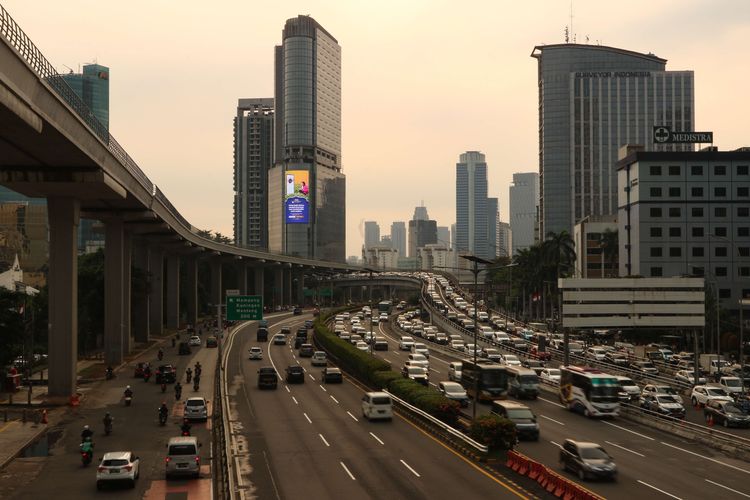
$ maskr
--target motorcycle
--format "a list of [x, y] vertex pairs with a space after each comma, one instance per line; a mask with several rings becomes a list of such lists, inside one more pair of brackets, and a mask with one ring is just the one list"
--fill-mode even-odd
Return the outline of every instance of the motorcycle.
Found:
[[111, 368], [107, 368], [105, 375], [106, 380], [110, 380], [114, 378], [114, 373], [112, 369]]
[[194, 379], [193, 388], [195, 392], [196, 390], [196, 393], [199, 389], [199, 379], [197, 378]]
[[159, 422], [161, 426], [164, 426], [165, 425], [167, 420], [167, 416], [166, 412], [159, 412]]
[[166, 383], [162, 382], [161, 385], [161, 392], [163, 393], [165, 392], [167, 387]]
[[85, 451], [81, 451], [81, 456], [82, 464], [84, 467], [89, 465], [90, 464], [92, 460], [92, 456], [91, 452]]
[[185, 437], [189, 437], [191, 434], [190, 435], [191, 426], [188, 424], [183, 424], [181, 427], [181, 436]]
[[192, 379], [192, 371], [188, 368], [186, 371], [186, 378], [188, 385], [191, 381]]
[[124, 400], [125, 406], [130, 406], [132, 401], [133, 392], [130, 390], [126, 390], [124, 394]]
[[160, 349], [158, 352], [157, 356], [159, 361], [162, 361], [163, 357], [163, 351]]
[[150, 379], [151, 375], [150, 371], [146, 371], [148, 372], [144, 372], [143, 378], [144, 380], [144, 382], [148, 383], [149, 379]]
[[181, 386], [175, 386], [175, 399], [179, 401], [181, 398], [182, 390]]

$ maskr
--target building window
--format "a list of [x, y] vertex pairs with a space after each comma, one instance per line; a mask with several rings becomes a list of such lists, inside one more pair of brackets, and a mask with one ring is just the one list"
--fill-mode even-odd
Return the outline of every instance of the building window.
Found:
[[662, 216], [662, 212], [661, 208], [657, 207], [651, 207], [649, 213], [650, 213], [650, 217], [660, 218]]
[[736, 171], [737, 169], [737, 175], [740, 176], [747, 176], [748, 174], [748, 165], [738, 165]]
[[714, 196], [717, 197], [726, 197], [726, 187], [715, 187], [714, 190]]
[[719, 298], [723, 299], [727, 299], [731, 298], [731, 289], [719, 289]]
[[737, 197], [748, 197], [750, 194], [750, 188], [746, 187], [737, 187]]
[[703, 188], [701, 187], [692, 187], [691, 190], [691, 195], [694, 197], [703, 197]]
[[718, 257], [726, 257], [727, 255], [727, 248], [725, 247], [715, 247], [715, 256]]
[[669, 230], [669, 236], [672, 237], [680, 237], [681, 235], [681, 228], [679, 227], [670, 227]]
[[662, 189], [659, 187], [651, 187], [650, 190], [650, 196], [653, 197], [661, 197], [662, 195]]
[[717, 217], [726, 217], [727, 215], [727, 211], [726, 207], [715, 207], [714, 210], [714, 216]]
[[702, 207], [693, 207], [691, 210], [692, 217], [695, 217], [700, 218], [704, 216], [704, 212]]
[[715, 275], [718, 277], [726, 277], [727, 275], [727, 267], [716, 267], [715, 270]]
[[670, 187], [669, 190], [669, 196], [672, 197], [677, 197], [681, 196], [681, 189], [678, 187]]
[[657, 238], [662, 236], [662, 228], [660, 227], [651, 227], [650, 230], [650, 236], [654, 238]]
[[726, 227], [718, 226], [720, 227], [715, 227], [714, 231], [714, 235], [720, 237], [726, 237], [727, 235], [727, 229]]
[[681, 247], [670, 247], [669, 250], [669, 256], [672, 257], [681, 257]]
[[693, 266], [693, 275], [699, 277], [701, 277], [705, 275], [705, 271], [703, 267], [701, 267]]
[[661, 257], [662, 255], [662, 248], [660, 247], [651, 247], [650, 250], [650, 256], [653, 257]]
[[691, 166], [691, 175], [696, 176], [703, 176], [703, 166], [699, 165], [693, 165], [695, 166]]
[[692, 227], [692, 236], [695, 237], [703, 237], [704, 235], [704, 228], [700, 226], [696, 227]]
[[681, 215], [681, 209], [678, 207], [670, 207], [669, 210], [669, 217], [680, 217]]
[[659, 176], [663, 175], [661, 173], [662, 171], [661, 166], [656, 166], [652, 165], [651, 167], [650, 165], [650, 175], [653, 176]]
[[740, 217], [746, 217], [750, 216], [750, 207], [738, 207], [737, 210], [737, 216]]
[[750, 227], [738, 227], [737, 230], [737, 236], [740, 237], [745, 237], [750, 236]]
[[662, 275], [662, 267], [651, 267], [650, 269], [650, 273], [651, 277], [661, 277]]
[[681, 175], [681, 170], [680, 166], [669, 166], [668, 170], [668, 174], [671, 176], [677, 176]]
[[738, 253], [740, 257], [750, 257], [750, 247], [738, 247]]
[[714, 166], [714, 175], [718, 176], [722, 176], [726, 175], [726, 166]]
[[750, 277], [750, 267], [744, 266], [738, 268], [738, 273], [740, 277]]
[[695, 257], [703, 257], [704, 255], [704, 248], [702, 247], [692, 247], [692, 256]]

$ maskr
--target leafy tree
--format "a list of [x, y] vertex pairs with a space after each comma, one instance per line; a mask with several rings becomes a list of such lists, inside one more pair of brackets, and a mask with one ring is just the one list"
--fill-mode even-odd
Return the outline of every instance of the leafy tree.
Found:
[[609, 273], [602, 273], [602, 277], [612, 277], [617, 276], [619, 270], [615, 269], [619, 259], [619, 246], [618, 231], [607, 228], [602, 234], [600, 245], [602, 249], [602, 262], [609, 265]]
[[94, 253], [79, 256], [78, 261], [78, 344], [79, 352], [87, 352], [96, 348], [98, 336], [103, 334], [104, 330], [104, 253], [101, 249]]

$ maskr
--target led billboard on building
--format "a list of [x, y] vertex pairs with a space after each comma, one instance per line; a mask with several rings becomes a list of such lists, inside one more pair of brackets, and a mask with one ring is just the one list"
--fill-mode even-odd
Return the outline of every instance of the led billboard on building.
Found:
[[309, 223], [309, 197], [310, 193], [309, 178], [309, 171], [305, 170], [288, 170], [286, 173], [284, 202], [285, 208], [285, 220], [287, 224], [304, 223]]

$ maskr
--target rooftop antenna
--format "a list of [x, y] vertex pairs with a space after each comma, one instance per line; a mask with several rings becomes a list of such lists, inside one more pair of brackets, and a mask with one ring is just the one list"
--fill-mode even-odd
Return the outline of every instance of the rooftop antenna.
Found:
[[73, 74], [73, 69], [68, 66], [64, 64], [62, 64], [64, 67], [68, 69], [70, 74]]
[[565, 43], [569, 43], [570, 38], [569, 35], [569, 27], [565, 25], [564, 34]]
[[574, 42], [575, 44], [575, 39], [573, 21], [573, 0], [571, 0], [570, 3], [570, 32], [573, 37]]

